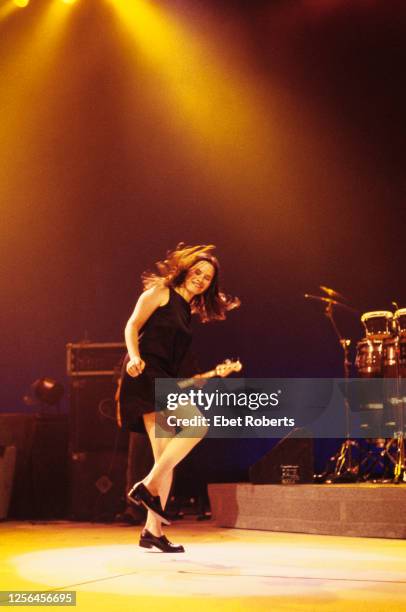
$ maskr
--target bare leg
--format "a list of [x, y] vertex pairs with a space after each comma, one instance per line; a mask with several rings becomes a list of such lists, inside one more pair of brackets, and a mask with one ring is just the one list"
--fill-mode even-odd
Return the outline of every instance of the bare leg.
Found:
[[[147, 414], [143, 417], [146, 430], [151, 443], [152, 448], [155, 461], [157, 461], [162, 454], [170, 439], [171, 438], [160, 438], [155, 436], [155, 413]], [[172, 483], [173, 471], [168, 471], [161, 480], [157, 492], [161, 501], [162, 508], [165, 508]], [[149, 532], [158, 537], [162, 535], [162, 523], [158, 516], [149, 510], [145, 527]]]
[[[145, 527], [149, 532], [158, 537], [163, 534], [162, 527], [162, 522], [157, 515], [150, 511], [148, 511]], [[165, 476], [161, 483], [158, 494], [159, 494], [161, 501], [162, 508], [164, 509], [166, 504], [172, 481], [172, 476], [173, 472], [171, 472]]]
[[[185, 428], [172, 437], [159, 438], [166, 441], [161, 452], [149, 474], [144, 478], [143, 482], [153, 495], [160, 495], [161, 488], [166, 479], [168, 474], [172, 474], [174, 468], [201, 440], [207, 432], [207, 427], [202, 425], [192, 428]], [[179, 418], [189, 418], [202, 415], [196, 406], [190, 405], [185, 407], [177, 407], [175, 415]], [[164, 418], [161, 412], [160, 418]], [[160, 503], [164, 504], [162, 498]]]

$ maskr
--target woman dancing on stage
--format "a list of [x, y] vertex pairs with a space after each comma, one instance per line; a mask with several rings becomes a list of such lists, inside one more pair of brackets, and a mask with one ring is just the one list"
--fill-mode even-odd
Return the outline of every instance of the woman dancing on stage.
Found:
[[[148, 510], [147, 522], [140, 538], [140, 546], [150, 548], [154, 546], [164, 552], [184, 552], [183, 546], [175, 546], [162, 534], [162, 523], [170, 524], [164, 510], [171, 486], [173, 469], [208, 432], [205, 426], [184, 430], [169, 433], [162, 420], [162, 415], [154, 402], [155, 378], [176, 378], [179, 374], [179, 367], [191, 343], [191, 313], [198, 313], [202, 322], [224, 319], [227, 311], [239, 305], [239, 300], [225, 295], [219, 288], [219, 263], [212, 253], [214, 245], [186, 246], [181, 242], [174, 251], [168, 252], [166, 260], [157, 263], [159, 274], [143, 273], [144, 289], [125, 328], [125, 335], [128, 353], [119, 394], [119, 405], [122, 424], [131, 430], [147, 433], [151, 444], [155, 463], [148, 475], [140, 482], [135, 484], [127, 496], [131, 502], [144, 505]], [[176, 413], [177, 418], [190, 418], [201, 413], [196, 406], [177, 406]], [[155, 436], [159, 427], [164, 437]]]

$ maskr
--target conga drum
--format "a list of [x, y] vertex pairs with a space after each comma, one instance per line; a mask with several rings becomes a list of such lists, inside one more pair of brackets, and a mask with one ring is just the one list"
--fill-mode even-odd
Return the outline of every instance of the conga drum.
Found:
[[[371, 378], [378, 379], [383, 378], [383, 342], [393, 338], [393, 313], [388, 310], [366, 312], [361, 317], [361, 321], [364, 325], [366, 337], [357, 343], [357, 349], [355, 363], [359, 378]], [[364, 396], [360, 406], [362, 417], [361, 427], [370, 432], [372, 442], [376, 443], [377, 439], [381, 440], [384, 423], [386, 419], [385, 401], [382, 386], [379, 382], [368, 384], [366, 380], [364, 387]]]
[[373, 339], [365, 338], [357, 343], [356, 350], [356, 356], [355, 363], [359, 377], [364, 378], [368, 378], [383, 377], [383, 372], [382, 353], [383, 341]]
[[381, 340], [393, 336], [393, 313], [389, 311], [373, 311], [364, 313], [361, 317], [361, 321], [365, 327], [366, 337], [370, 339]]
[[406, 308], [401, 308], [403, 309], [399, 309], [395, 312], [394, 319], [397, 331], [399, 338], [398, 357], [399, 361], [399, 370], [398, 375], [402, 378], [406, 378]]
[[401, 337], [406, 337], [406, 308], [401, 308], [403, 309], [398, 309], [394, 314], [394, 321], [396, 326], [397, 334]]

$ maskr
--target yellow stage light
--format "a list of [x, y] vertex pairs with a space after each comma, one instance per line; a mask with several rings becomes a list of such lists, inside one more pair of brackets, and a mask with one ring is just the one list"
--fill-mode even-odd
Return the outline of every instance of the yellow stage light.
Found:
[[14, 0], [15, 5], [22, 8], [28, 6], [30, 0]]
[[132, 39], [134, 56], [137, 65], [143, 65], [149, 74], [147, 92], [154, 108], [159, 110], [172, 126], [177, 126], [182, 137], [187, 138], [195, 154], [201, 157], [210, 176], [217, 176], [223, 185], [232, 185], [236, 189], [236, 177], [239, 177], [239, 191], [244, 181], [247, 188], [247, 197], [252, 197], [252, 184], [259, 186], [269, 175], [263, 159], [269, 159], [266, 142], [261, 138], [263, 122], [260, 99], [256, 92], [256, 82], [241, 67], [236, 59], [235, 69], [230, 69], [230, 61], [223, 62], [220, 41], [214, 36], [207, 36], [205, 30], [191, 23], [180, 13], [148, 0], [114, 0], [114, 6], [123, 30]]
[[73, 4], [78, 0], [62, 0], [63, 3], [68, 4]]

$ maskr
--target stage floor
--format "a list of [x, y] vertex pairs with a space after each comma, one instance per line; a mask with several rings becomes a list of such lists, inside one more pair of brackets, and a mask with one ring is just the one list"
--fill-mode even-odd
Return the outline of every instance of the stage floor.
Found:
[[186, 520], [170, 526], [167, 531], [170, 540], [186, 545], [186, 554], [172, 555], [141, 549], [136, 545], [140, 528], [127, 526], [61, 522], [50, 523], [6, 522], [0, 524], [0, 590], [73, 590], [77, 592], [77, 610], [119, 612], [124, 610], [194, 612], [217, 610], [234, 611], [270, 611], [285, 610], [306, 612], [312, 610], [335, 611], [352, 610], [371, 612], [406, 610], [406, 541], [283, 533], [234, 529], [220, 529], [209, 523]]

